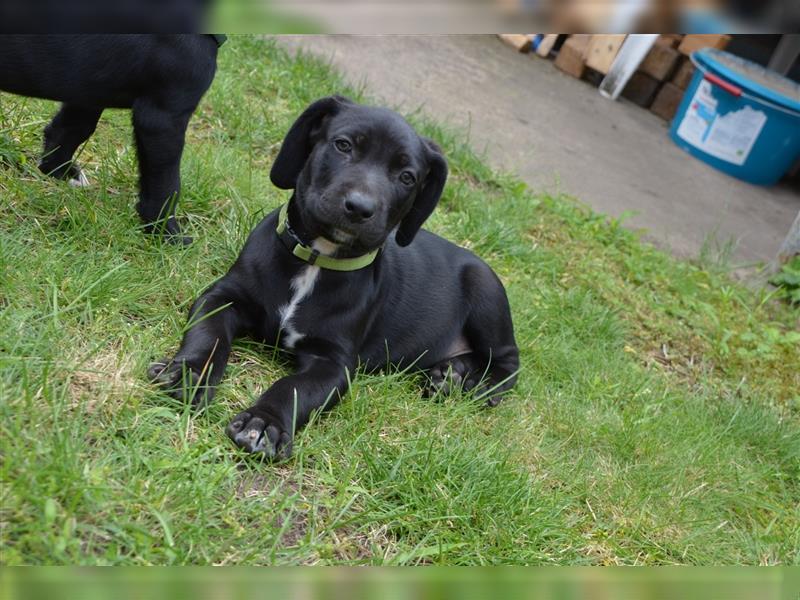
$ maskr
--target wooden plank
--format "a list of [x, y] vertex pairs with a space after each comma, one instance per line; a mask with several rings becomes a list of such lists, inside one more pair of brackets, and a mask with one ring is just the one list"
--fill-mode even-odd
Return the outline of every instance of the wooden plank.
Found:
[[697, 50], [708, 47], [719, 49], [724, 49], [731, 40], [731, 36], [724, 34], [686, 34], [678, 48], [679, 52], [687, 56]]
[[625, 98], [644, 108], [648, 108], [652, 103], [661, 84], [660, 81], [638, 70], [632, 75], [621, 94]]
[[681, 62], [671, 80], [673, 84], [680, 88], [685, 90], [691, 81], [695, 71], [695, 67], [689, 58], [683, 57]]
[[650, 111], [666, 120], [671, 120], [674, 116], [683, 97], [685, 91], [670, 82], [665, 82], [656, 96], [650, 108]]
[[542, 38], [535, 50], [536, 54], [542, 57], [547, 58], [549, 55], [558, 38], [558, 34], [545, 34]]
[[586, 67], [585, 64], [586, 53], [590, 40], [592, 36], [587, 34], [577, 34], [569, 36], [560, 49], [554, 63], [557, 68], [570, 75], [580, 79], [583, 75]]
[[625, 39], [626, 34], [604, 34], [592, 36], [587, 52], [586, 63], [587, 66], [603, 74], [607, 74]]
[[498, 36], [502, 41], [511, 46], [521, 53], [526, 53], [530, 50], [532, 43], [532, 37], [528, 34], [498, 34]]
[[640, 71], [659, 81], [665, 81], [671, 76], [681, 56], [679, 52], [670, 46], [656, 43], [648, 53], [639, 67]]
[[667, 46], [673, 48], [677, 48], [682, 40], [683, 36], [682, 34], [661, 34], [656, 41], [656, 44]]

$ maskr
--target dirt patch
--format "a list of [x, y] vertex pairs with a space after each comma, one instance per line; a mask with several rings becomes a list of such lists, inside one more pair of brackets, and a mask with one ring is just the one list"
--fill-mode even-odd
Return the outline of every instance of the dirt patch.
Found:
[[319, 564], [331, 561], [342, 562], [364, 562], [373, 557], [375, 547], [387, 548], [390, 544], [386, 534], [386, 526], [376, 525], [365, 531], [354, 525], [333, 526], [334, 515], [325, 502], [326, 491], [315, 481], [308, 479], [301, 482], [296, 479], [291, 467], [271, 468], [269, 473], [259, 473], [244, 477], [237, 486], [236, 494], [239, 499], [265, 498], [266, 502], [265, 510], [274, 513], [270, 523], [274, 529], [280, 532], [280, 546], [289, 549], [306, 545], [310, 537], [314, 537], [314, 546], [320, 548], [320, 552], [303, 560], [307, 564]]
[[111, 344], [106, 347], [98, 350], [87, 356], [67, 375], [70, 400], [70, 407], [75, 408], [82, 407], [89, 412], [96, 412], [103, 405], [120, 399], [136, 382], [133, 372], [131, 357], [125, 355], [117, 344]]

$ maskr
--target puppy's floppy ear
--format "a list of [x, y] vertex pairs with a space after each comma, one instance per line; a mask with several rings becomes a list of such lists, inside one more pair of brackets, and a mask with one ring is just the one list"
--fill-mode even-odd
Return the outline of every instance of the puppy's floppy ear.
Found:
[[401, 222], [398, 228], [395, 239], [399, 246], [406, 246], [410, 244], [426, 219], [431, 215], [441, 196], [448, 174], [448, 166], [440, 148], [430, 140], [422, 138], [428, 158], [429, 171], [424, 183], [424, 186], [415, 200], [411, 209]]
[[271, 181], [277, 187], [283, 189], [294, 189], [297, 179], [305, 164], [313, 148], [314, 140], [312, 140], [313, 134], [317, 132], [325, 117], [335, 115], [347, 105], [353, 105], [352, 101], [341, 96], [329, 96], [316, 101], [307, 108], [294, 123], [285, 137], [278, 155], [273, 164], [270, 174]]

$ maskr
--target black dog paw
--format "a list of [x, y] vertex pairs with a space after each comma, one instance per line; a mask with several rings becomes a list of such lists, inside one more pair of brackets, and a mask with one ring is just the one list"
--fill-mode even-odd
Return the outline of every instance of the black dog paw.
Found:
[[226, 432], [236, 445], [248, 452], [255, 454], [260, 453], [268, 458], [281, 460], [288, 459], [292, 453], [292, 436], [284, 430], [282, 426], [273, 422], [268, 416], [257, 416], [253, 409], [237, 414], [226, 428]]
[[90, 183], [88, 179], [81, 169], [75, 166], [74, 173], [72, 173], [68, 180], [70, 186], [78, 188], [82, 188], [89, 187]]
[[485, 400], [485, 404], [490, 407], [496, 407], [502, 400], [502, 393], [498, 393], [498, 386], [492, 384], [481, 377], [482, 372], [467, 358], [456, 357], [433, 366], [428, 371], [426, 384], [423, 390], [423, 396], [431, 398], [439, 398], [449, 395], [458, 390], [466, 393], [471, 391], [476, 399]]
[[448, 396], [456, 389], [461, 387], [463, 380], [461, 374], [450, 369], [446, 366], [436, 366], [429, 371], [427, 384], [424, 389], [424, 395], [427, 397], [433, 397], [439, 395], [444, 396]]
[[486, 401], [486, 405], [490, 407], [496, 407], [501, 402], [502, 398], [502, 397], [498, 395], [496, 396], [489, 396]]
[[163, 389], [165, 393], [177, 400], [185, 402], [191, 402], [195, 407], [210, 399], [210, 390], [201, 385], [201, 375], [193, 370], [183, 361], [174, 362], [167, 358], [151, 363], [147, 371], [148, 379]]
[[492, 408], [500, 404], [504, 396], [504, 392], [500, 391], [497, 385], [493, 385], [483, 380], [475, 389], [475, 395], [476, 399], [485, 401], [485, 406]]
[[166, 222], [166, 230], [164, 233], [165, 240], [172, 244], [179, 246], [188, 246], [193, 242], [193, 238], [183, 234], [181, 227], [175, 217], [169, 217]]
[[472, 374], [468, 363], [457, 358], [440, 363], [428, 370], [427, 375], [427, 380], [423, 393], [426, 397], [447, 396], [459, 389], [466, 392], [472, 389], [477, 385], [478, 381]]
[[61, 164], [53, 164], [52, 160], [45, 159], [39, 163], [39, 171], [50, 177], [68, 182], [72, 187], [85, 187], [89, 186], [89, 182], [78, 163], [73, 161]]
[[144, 231], [149, 234], [162, 236], [164, 240], [171, 244], [178, 246], [188, 246], [193, 242], [193, 238], [189, 236], [184, 235], [180, 226], [176, 218], [172, 216], [165, 220], [151, 221], [145, 222]]

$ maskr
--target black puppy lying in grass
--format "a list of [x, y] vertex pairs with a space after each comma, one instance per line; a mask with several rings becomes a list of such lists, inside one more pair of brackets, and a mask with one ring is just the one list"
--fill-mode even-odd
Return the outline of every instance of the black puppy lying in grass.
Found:
[[148, 232], [164, 231], [169, 241], [187, 243], [192, 239], [183, 237], [174, 215], [180, 188], [180, 164], [187, 125], [196, 107], [213, 80], [220, 37], [208, 35], [0, 35], [0, 90], [22, 95], [62, 101], [62, 107], [44, 131], [44, 151], [40, 166], [41, 172], [80, 185], [87, 185], [87, 180], [73, 159], [74, 152], [91, 136], [104, 109], [130, 107], [139, 162], [140, 186], [137, 208]]
[[235, 443], [249, 452], [281, 457], [290, 456], [293, 433], [307, 422], [313, 410], [332, 407], [347, 390], [348, 378], [358, 366], [376, 370], [389, 364], [415, 367], [428, 373], [431, 391], [447, 393], [452, 385], [480, 392], [493, 407], [515, 383], [519, 362], [508, 301], [502, 284], [492, 270], [474, 254], [420, 228], [436, 206], [447, 179], [447, 165], [437, 145], [421, 137], [396, 113], [380, 108], [362, 106], [340, 97], [328, 97], [311, 104], [290, 128], [270, 174], [276, 187], [295, 190], [287, 205], [267, 216], [253, 231], [233, 267], [195, 302], [190, 312], [190, 326], [174, 359], [151, 364], [149, 376], [176, 397], [197, 403], [211, 398], [224, 372], [234, 338], [244, 335], [278, 344], [293, 353], [297, 371], [271, 385], [250, 408], [234, 417], [226, 430]]

